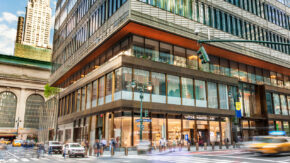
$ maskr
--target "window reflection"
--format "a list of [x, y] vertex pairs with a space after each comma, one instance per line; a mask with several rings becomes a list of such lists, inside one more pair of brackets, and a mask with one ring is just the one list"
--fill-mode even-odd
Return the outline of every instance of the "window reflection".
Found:
[[152, 72], [151, 75], [151, 80], [153, 88], [152, 93], [152, 102], [162, 103], [166, 103], [166, 87], [165, 74]]
[[99, 79], [99, 83], [98, 92], [99, 90], [98, 94], [99, 92], [98, 97], [99, 95], [98, 102], [98, 106], [103, 105], [104, 104], [105, 90], [105, 78], [103, 75], [103, 77]]
[[228, 100], [228, 96], [227, 85], [221, 84], [219, 84], [219, 91], [220, 107], [222, 109], [229, 109]]
[[168, 75], [167, 78], [167, 90], [168, 100], [168, 104], [176, 104], [180, 105], [181, 104], [180, 91], [180, 84], [179, 77], [177, 76]]
[[217, 92], [217, 87], [216, 83], [209, 82], [207, 83], [208, 85], [208, 107], [211, 108], [218, 108]]
[[273, 96], [273, 100], [274, 106], [275, 114], [281, 114], [280, 106], [280, 102], [279, 95], [274, 93]]
[[202, 107], [206, 107], [207, 106], [206, 95], [205, 85], [205, 81], [197, 80], [195, 80], [195, 88], [196, 102], [196, 106]]
[[183, 78], [182, 76], [181, 80], [182, 84], [182, 104], [184, 105], [193, 106], [195, 105], [194, 100], [193, 84], [193, 80], [188, 78]]
[[[146, 87], [147, 89], [146, 85], [149, 81], [149, 71], [142, 70], [138, 69], [134, 69], [134, 76], [133, 80], [135, 80], [137, 85], [137, 87], [139, 87], [144, 88], [143, 97], [143, 101], [149, 102], [150, 100], [150, 91], [147, 90]], [[134, 100], [139, 101], [140, 101], [140, 93], [138, 89], [136, 87], [134, 90]]]

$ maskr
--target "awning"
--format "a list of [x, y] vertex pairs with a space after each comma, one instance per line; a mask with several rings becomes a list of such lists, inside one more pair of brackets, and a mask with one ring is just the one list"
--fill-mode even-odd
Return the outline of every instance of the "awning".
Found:
[[15, 137], [17, 135], [15, 134], [10, 134], [6, 133], [8, 134], [2, 133], [0, 133], [0, 137]]

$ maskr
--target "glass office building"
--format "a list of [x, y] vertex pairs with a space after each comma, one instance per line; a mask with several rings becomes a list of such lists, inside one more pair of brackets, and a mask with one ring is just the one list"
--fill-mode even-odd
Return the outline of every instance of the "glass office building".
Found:
[[[240, 139], [248, 140], [257, 135], [267, 135], [270, 130], [282, 130], [289, 134], [290, 104], [290, 63], [289, 30], [290, 25], [289, 14], [286, 5], [278, 1], [274, 4], [258, 0], [252, 1], [231, 1], [167, 0], [77, 0], [73, 1], [59, 0], [57, 4], [54, 40], [53, 65], [52, 74], [50, 83], [54, 86], [64, 88], [60, 94], [58, 110], [58, 140], [63, 141], [78, 141], [89, 140], [92, 145], [95, 139], [115, 139], [120, 147], [133, 147], [139, 143], [140, 92], [130, 86], [132, 80], [145, 87], [147, 82], [151, 82], [153, 90], [143, 90], [143, 108], [148, 114], [146, 118], [151, 122], [144, 122], [143, 139], [148, 140], [155, 145], [159, 145], [159, 139], [164, 138], [169, 141], [190, 139], [192, 143], [206, 143], [223, 144], [227, 142], [233, 143]], [[202, 64], [197, 53], [200, 46], [196, 41], [208, 38], [215, 39], [244, 40], [280, 42], [285, 44], [247, 43], [215, 43], [203, 44], [210, 58], [210, 63]], [[236, 102], [241, 102], [242, 118], [235, 119]]]

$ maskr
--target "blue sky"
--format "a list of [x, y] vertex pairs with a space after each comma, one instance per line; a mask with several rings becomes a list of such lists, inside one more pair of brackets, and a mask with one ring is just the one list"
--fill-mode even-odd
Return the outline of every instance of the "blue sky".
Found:
[[[0, 0], [0, 54], [13, 55], [14, 51], [14, 47], [16, 35], [17, 23], [18, 16], [22, 16], [25, 17], [26, 6], [28, 1], [28, 0]], [[54, 19], [54, 15], [56, 2], [58, 0], [50, 0], [50, 6], [52, 9], [52, 20], [53, 18]], [[53, 25], [51, 28], [50, 41], [51, 45], [52, 44], [53, 32]], [[52, 21], [52, 26], [54, 22], [54, 21], [53, 19]]]

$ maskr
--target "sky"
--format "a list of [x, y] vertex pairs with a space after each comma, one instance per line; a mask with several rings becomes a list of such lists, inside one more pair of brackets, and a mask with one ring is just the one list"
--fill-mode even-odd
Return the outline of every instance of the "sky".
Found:
[[[15, 40], [16, 38], [17, 24], [18, 16], [22, 16], [25, 17], [25, 13], [28, 0], [0, 0], [0, 54], [13, 55], [14, 51]], [[50, 35], [50, 43], [52, 46], [53, 34], [53, 29], [55, 14], [56, 0], [50, 0], [50, 6], [52, 9], [52, 23]]]

